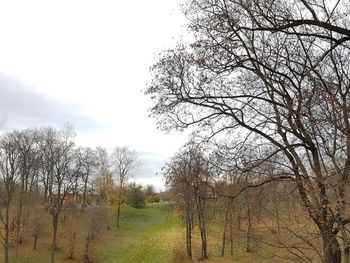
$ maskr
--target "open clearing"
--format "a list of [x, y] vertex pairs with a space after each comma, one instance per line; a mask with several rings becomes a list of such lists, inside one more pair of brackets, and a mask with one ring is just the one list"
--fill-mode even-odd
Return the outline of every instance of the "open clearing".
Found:
[[160, 204], [148, 205], [143, 209], [135, 209], [127, 207], [122, 211], [121, 218], [121, 228], [114, 231], [112, 235], [104, 237], [103, 245], [100, 245], [96, 251], [101, 262], [109, 263], [116, 262], [121, 263], [146, 262], [169, 262], [175, 245], [182, 240], [182, 231], [180, 219], [171, 213], [168, 206]]

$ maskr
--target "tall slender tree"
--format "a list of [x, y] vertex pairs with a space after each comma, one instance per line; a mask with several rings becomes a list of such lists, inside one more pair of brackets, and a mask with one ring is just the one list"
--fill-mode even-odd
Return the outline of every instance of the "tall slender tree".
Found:
[[117, 228], [120, 224], [120, 212], [122, 201], [124, 188], [127, 182], [134, 174], [139, 164], [136, 151], [130, 149], [124, 146], [125, 147], [116, 147], [113, 152], [111, 156], [111, 161], [116, 179], [118, 190], [117, 213]]

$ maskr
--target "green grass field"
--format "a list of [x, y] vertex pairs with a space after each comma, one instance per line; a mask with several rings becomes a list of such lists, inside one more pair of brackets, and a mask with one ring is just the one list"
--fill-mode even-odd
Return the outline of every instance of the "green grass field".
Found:
[[182, 241], [182, 231], [180, 219], [173, 214], [166, 205], [158, 204], [151, 204], [142, 209], [134, 209], [129, 207], [123, 208], [121, 216], [120, 229], [115, 230], [112, 235], [106, 236], [104, 241], [96, 248], [96, 253], [100, 262], [107, 263], [132, 263], [136, 262], [143, 263], [169, 262], [172, 255], [172, 250], [176, 243]]

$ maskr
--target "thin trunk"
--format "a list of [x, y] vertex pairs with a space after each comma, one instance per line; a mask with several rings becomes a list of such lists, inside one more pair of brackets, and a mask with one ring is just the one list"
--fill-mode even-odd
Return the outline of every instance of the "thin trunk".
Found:
[[56, 246], [57, 240], [58, 221], [58, 214], [54, 214], [56, 215], [53, 215], [53, 236], [51, 250], [51, 263], [54, 263], [55, 259]]
[[277, 223], [277, 230], [279, 234], [280, 232], [280, 217], [279, 210], [280, 212], [278, 205], [278, 197], [276, 195], [276, 191], [274, 191], [274, 195], [273, 198], [274, 198], [273, 202], [275, 215]]
[[200, 230], [201, 240], [201, 259], [203, 260], [208, 259], [207, 250], [207, 238], [205, 222], [203, 207], [204, 207], [204, 203], [203, 205], [201, 199], [198, 195], [197, 198], [198, 221]]
[[224, 229], [223, 233], [222, 242], [221, 256], [224, 257], [225, 253], [226, 239], [226, 223]]
[[83, 198], [82, 212], [83, 210], [84, 212], [84, 208], [86, 207], [86, 198], [87, 186], [88, 176], [84, 182]]
[[241, 217], [239, 213], [238, 212], [236, 223], [237, 221], [236, 226], [236, 228], [238, 231], [241, 230]]
[[119, 227], [120, 217], [120, 210], [121, 204], [120, 200], [118, 200], [117, 209], [117, 227]]
[[226, 238], [226, 234], [228, 222], [228, 215], [229, 211], [227, 208], [225, 216], [224, 230], [223, 231], [222, 245], [221, 256], [223, 257], [225, 253]]
[[90, 258], [90, 241], [92, 240], [88, 239], [87, 239], [85, 247], [84, 258], [84, 263], [88, 263], [92, 262]]
[[230, 223], [230, 254], [233, 255], [233, 229], [232, 220]]
[[217, 204], [216, 200], [214, 200], [213, 205], [213, 216], [214, 220], [216, 216], [216, 208]]
[[5, 215], [5, 219], [4, 226], [5, 230], [4, 237], [4, 263], [9, 263], [9, 230], [10, 232], [9, 225], [9, 203], [6, 208]]
[[71, 239], [70, 241], [71, 245], [70, 247], [68, 259], [72, 259], [74, 258], [75, 244], [76, 235], [75, 233], [71, 233]]
[[37, 244], [39, 233], [35, 233], [34, 236], [33, 246], [33, 250], [36, 250], [37, 246]]
[[206, 230], [204, 226], [201, 226], [200, 229], [201, 239], [202, 243], [201, 248], [201, 259], [203, 260], [208, 259], [207, 250], [207, 243]]
[[21, 233], [21, 221], [22, 217], [23, 203], [23, 188], [24, 186], [22, 184], [22, 191], [20, 195], [20, 201], [17, 214], [16, 217], [16, 235], [15, 240], [16, 244], [15, 249], [15, 255], [17, 256], [18, 251], [18, 247], [22, 240]]
[[192, 215], [191, 208], [189, 202], [187, 202], [186, 215], [186, 249], [187, 255], [191, 260], [192, 258], [192, 218], [191, 213]]
[[247, 243], [246, 252], [251, 253], [249, 252], [253, 252], [252, 247], [252, 230], [251, 215], [250, 206], [248, 203], [247, 214], [248, 221], [247, 238]]
[[43, 195], [45, 203], [48, 199], [48, 187], [45, 183], [44, 185], [44, 195]]

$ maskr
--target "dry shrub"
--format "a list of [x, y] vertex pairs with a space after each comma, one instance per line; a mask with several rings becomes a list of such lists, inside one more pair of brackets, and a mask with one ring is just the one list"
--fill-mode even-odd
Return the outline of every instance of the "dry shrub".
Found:
[[171, 262], [174, 263], [185, 263], [187, 258], [186, 256], [185, 249], [181, 246], [178, 245], [174, 247], [173, 251], [172, 260]]
[[98, 206], [93, 206], [85, 210], [86, 214], [87, 224], [87, 229], [85, 246], [84, 259], [84, 263], [90, 263], [97, 262], [93, 259], [92, 254], [92, 247], [98, 236], [106, 224], [107, 222], [108, 214], [108, 210], [106, 207]]

